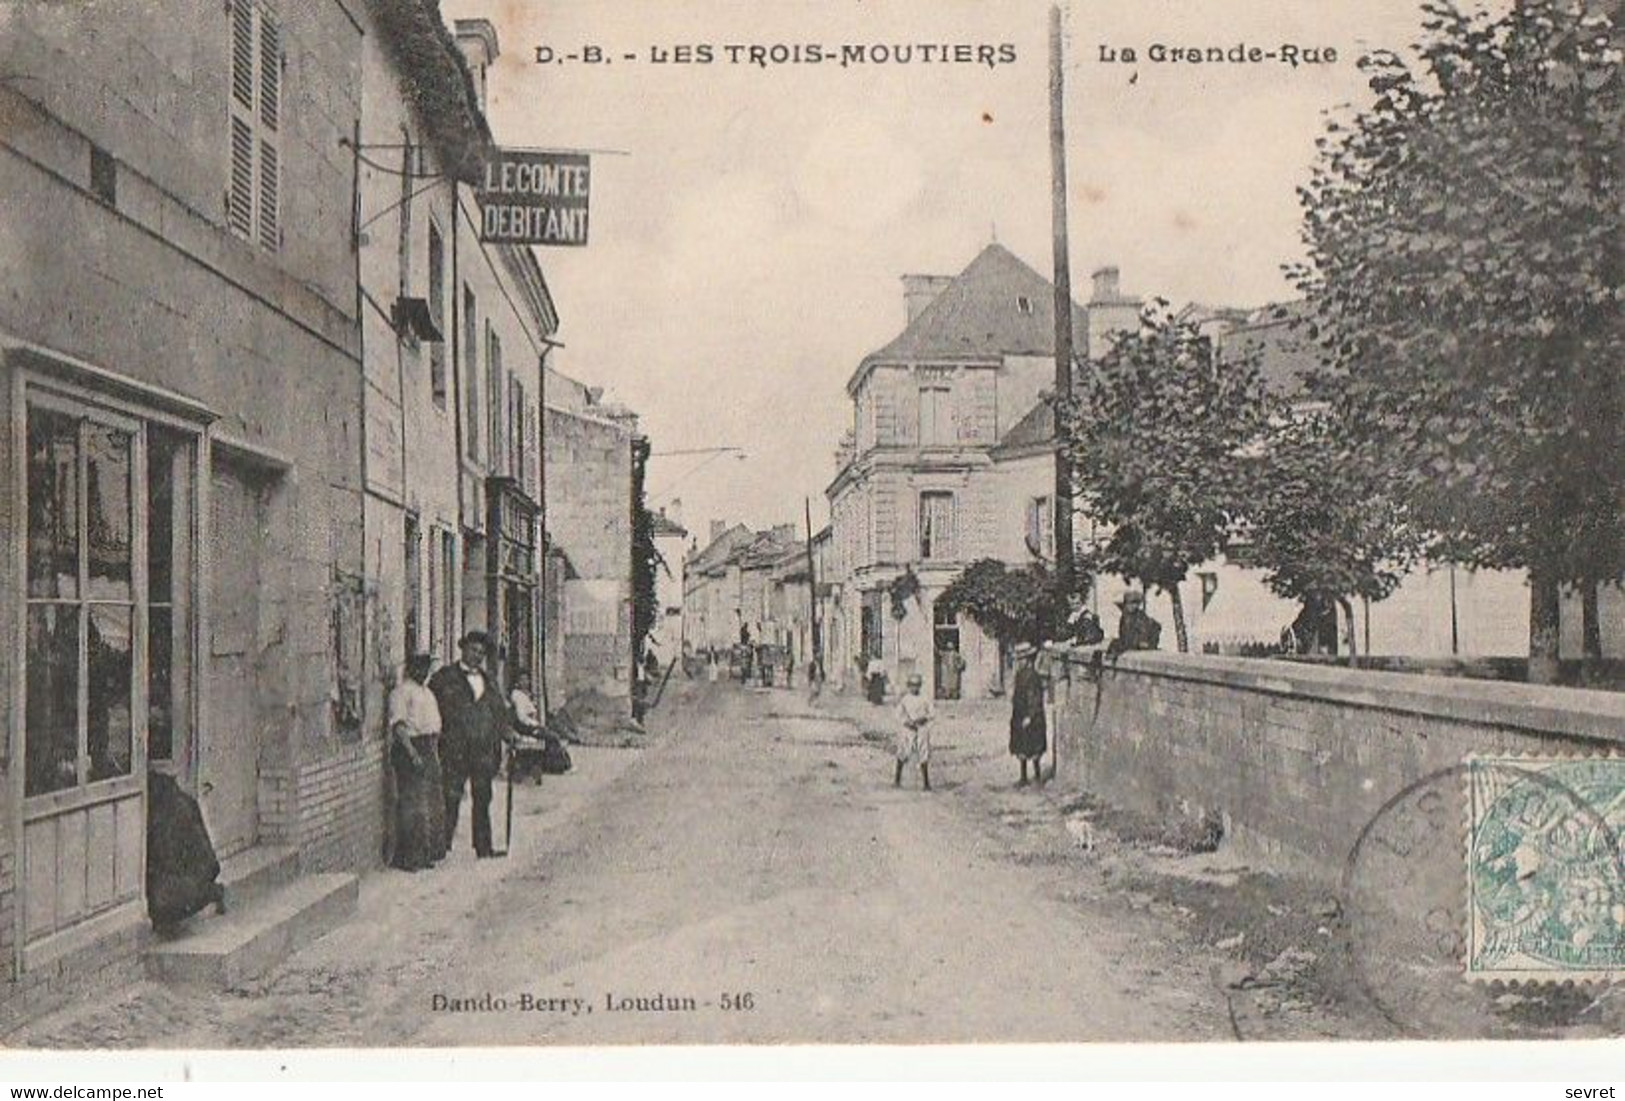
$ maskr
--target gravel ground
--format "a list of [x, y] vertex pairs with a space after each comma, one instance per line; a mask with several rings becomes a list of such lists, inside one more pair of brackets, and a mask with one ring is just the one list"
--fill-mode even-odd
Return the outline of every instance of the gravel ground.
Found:
[[890, 710], [832, 694], [811, 705], [802, 691], [676, 681], [636, 748], [573, 747], [576, 771], [519, 791], [514, 848], [508, 860], [475, 862], [464, 838], [446, 865], [417, 875], [384, 870], [365, 878], [357, 916], [251, 985], [218, 995], [145, 983], [37, 1021], [5, 1039], [8, 1047], [229, 1047], [766, 1042], [1209, 1041], [1395, 1037], [1395, 1030], [1359, 997], [1329, 951], [1338, 917], [1325, 896], [1232, 863], [1223, 852], [1187, 854], [1072, 791], [1015, 787], [1015, 762], [1004, 754], [1005, 704], [995, 701], [942, 704], [935, 732], [934, 792], [921, 792], [916, 773], [891, 786]]

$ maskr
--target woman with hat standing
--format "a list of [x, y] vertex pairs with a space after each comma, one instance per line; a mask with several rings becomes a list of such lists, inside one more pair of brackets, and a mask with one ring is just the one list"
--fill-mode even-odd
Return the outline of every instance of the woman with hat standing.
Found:
[[1016, 646], [1014, 654], [1018, 664], [1013, 684], [1009, 750], [1020, 762], [1021, 774], [1018, 787], [1028, 784], [1027, 768], [1030, 760], [1032, 765], [1034, 783], [1043, 784], [1041, 758], [1047, 750], [1047, 728], [1044, 705], [1044, 687], [1042, 678], [1035, 668], [1036, 649], [1024, 641]]

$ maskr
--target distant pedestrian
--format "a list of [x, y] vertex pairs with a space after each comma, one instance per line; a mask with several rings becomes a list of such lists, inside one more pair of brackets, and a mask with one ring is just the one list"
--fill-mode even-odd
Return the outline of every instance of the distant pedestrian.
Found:
[[885, 665], [882, 659], [877, 655], [869, 659], [866, 668], [866, 691], [868, 700], [873, 704], [883, 704], [886, 690], [886, 679]]
[[1068, 632], [1073, 643], [1080, 646], [1097, 646], [1105, 641], [1105, 635], [1097, 615], [1081, 598], [1073, 597], [1072, 610], [1068, 620]]
[[707, 665], [706, 674], [708, 683], [713, 684], [718, 683], [720, 670], [718, 657], [715, 648], [709, 648], [707, 652]]
[[1014, 652], [1018, 665], [1013, 683], [1009, 744], [1009, 752], [1019, 759], [1021, 772], [1018, 787], [1028, 784], [1028, 764], [1032, 764], [1034, 783], [1043, 784], [1042, 758], [1048, 748], [1043, 681], [1035, 666], [1036, 649], [1029, 644], [1019, 643]]
[[473, 796], [471, 809], [473, 845], [478, 858], [494, 855], [490, 819], [493, 780], [500, 767], [502, 743], [509, 738], [510, 716], [506, 701], [485, 667], [490, 637], [481, 631], [470, 631], [460, 642], [461, 661], [437, 671], [428, 683], [440, 708], [442, 723], [442, 759], [445, 829], [448, 850], [455, 833], [465, 783]]
[[1143, 594], [1136, 590], [1129, 590], [1117, 601], [1121, 611], [1117, 637], [1108, 645], [1107, 654], [1114, 657], [1124, 652], [1139, 650], [1156, 650], [1160, 644], [1161, 624], [1145, 612]]
[[931, 790], [929, 767], [931, 751], [930, 724], [934, 718], [934, 705], [923, 693], [923, 677], [916, 673], [907, 678], [907, 690], [897, 703], [896, 714], [900, 727], [896, 750], [896, 767], [893, 786], [901, 786], [904, 767], [911, 760], [916, 761], [920, 768], [923, 790]]
[[438, 701], [426, 685], [433, 660], [429, 654], [416, 654], [408, 659], [404, 678], [391, 690], [387, 705], [391, 763], [396, 791], [392, 866], [405, 871], [418, 871], [432, 866], [447, 852], [443, 779], [438, 747], [442, 724]]
[[937, 682], [937, 697], [947, 700], [957, 700], [961, 698], [963, 674], [966, 668], [966, 661], [953, 640], [947, 640], [944, 645], [944, 649], [939, 655], [939, 668]]

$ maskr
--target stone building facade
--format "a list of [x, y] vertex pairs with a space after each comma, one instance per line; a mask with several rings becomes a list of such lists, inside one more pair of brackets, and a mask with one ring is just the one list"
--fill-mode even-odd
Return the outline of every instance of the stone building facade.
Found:
[[268, 845], [297, 847], [313, 866], [365, 861], [368, 833], [322, 800], [328, 778], [368, 752], [358, 685], [341, 674], [363, 643], [362, 371], [351, 210], [354, 135], [361, 108], [362, 25], [346, 4], [177, 3], [14, 7], [0, 42], [0, 112], [1, 254], [7, 270], [0, 307], [0, 553], [8, 567], [0, 609], [4, 790], [0, 829], [0, 991], [7, 1012], [35, 1012], [85, 968], [129, 967], [143, 938], [147, 769], [170, 771], [200, 797], [218, 848], [227, 856]]
[[75, 983], [137, 974], [147, 942], [144, 869], [148, 770], [168, 772], [196, 797], [226, 866], [318, 877], [377, 867], [384, 843], [384, 697], [412, 649], [451, 659], [458, 634], [477, 625], [498, 636], [502, 674], [540, 669], [541, 362], [559, 322], [538, 263], [529, 250], [481, 245], [472, 167], [491, 145], [478, 92], [497, 45], [488, 23], [445, 27], [429, 0], [185, 0], [164, 7], [122, 0], [109, 5], [22, 5], [9, 12], [0, 58], [0, 188], [9, 200], [0, 219], [0, 486], [0, 638], [0, 894], [0, 1017], [37, 1012]]
[[[842, 585], [838, 627], [829, 632], [844, 648], [830, 659], [855, 673], [875, 657], [881, 659], [894, 686], [916, 672], [934, 692], [943, 655], [955, 650], [965, 659], [964, 692], [982, 695], [1000, 684], [999, 647], [974, 624], [936, 606], [936, 596], [966, 565], [980, 558], [1010, 555], [1006, 488], [996, 470], [993, 451], [1036, 405], [1053, 375], [1053, 289], [1045, 279], [1000, 245], [989, 245], [958, 277], [904, 276], [907, 324], [897, 338], [863, 359], [846, 386], [855, 411], [851, 435], [837, 455], [838, 472], [826, 491], [831, 509], [831, 545]], [[1074, 328], [1083, 348], [1089, 331], [1087, 315], [1075, 308]]]
[[547, 615], [558, 627], [546, 640], [547, 683], [552, 705], [557, 706], [578, 692], [595, 691], [617, 698], [630, 696], [632, 677], [631, 541], [633, 444], [638, 437], [636, 416], [618, 405], [602, 403], [600, 392], [554, 371], [547, 372], [543, 436], [549, 477], [546, 534], [548, 550], [561, 564], [556, 586], [549, 586], [549, 599], [557, 602]]

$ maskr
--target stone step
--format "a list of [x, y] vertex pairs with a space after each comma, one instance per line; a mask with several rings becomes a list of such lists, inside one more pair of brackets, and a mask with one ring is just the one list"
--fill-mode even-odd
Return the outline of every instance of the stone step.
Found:
[[294, 880], [298, 874], [298, 850], [291, 846], [258, 845], [225, 859], [222, 863], [219, 881], [224, 889], [228, 909], [238, 909]]
[[155, 942], [146, 955], [149, 975], [162, 981], [227, 990], [265, 972], [301, 948], [343, 923], [355, 910], [359, 893], [359, 877], [349, 874], [307, 875], [271, 890], [223, 916], [195, 919], [177, 939]]

